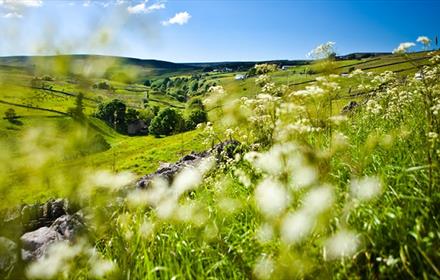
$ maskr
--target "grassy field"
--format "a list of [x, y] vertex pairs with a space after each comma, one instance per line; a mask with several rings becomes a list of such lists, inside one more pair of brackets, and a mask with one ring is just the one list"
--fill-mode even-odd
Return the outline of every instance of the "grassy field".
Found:
[[[92, 86], [103, 79], [87, 80], [87, 83], [60, 75], [56, 76], [46, 83], [47, 90], [31, 88], [31, 82], [35, 75], [21, 65], [13, 67], [9, 66], [0, 66], [1, 88], [2, 94], [0, 100], [8, 103], [0, 103], [0, 112], [13, 107], [19, 117], [17, 124], [13, 124], [5, 119], [0, 119], [0, 131], [2, 138], [10, 140], [22, 137], [21, 133], [29, 128], [66, 122], [72, 122], [69, 117], [63, 115], [69, 107], [73, 107], [76, 94], [82, 92], [85, 96], [85, 113], [90, 116], [96, 109], [98, 102], [117, 98], [124, 101], [133, 108], [141, 108], [141, 100], [150, 89], [140, 84], [130, 84], [119, 81], [106, 81], [114, 88], [110, 90], [100, 90]], [[112, 147], [108, 150], [63, 163], [66, 167], [84, 164], [91, 167], [110, 169], [114, 171], [128, 170], [140, 175], [154, 171], [158, 166], [160, 162], [170, 162], [193, 150], [201, 150], [205, 148], [197, 131], [187, 133], [161, 139], [150, 136], [142, 137], [127, 137], [114, 132], [99, 120], [91, 118], [91, 129], [105, 137]], [[351, 67], [377, 72], [392, 71], [398, 72], [413, 67], [412, 62], [406, 62], [404, 57], [391, 55], [377, 58], [352, 61], [339, 61], [335, 63], [336, 73], [346, 72]], [[207, 79], [217, 82], [224, 87], [227, 96], [226, 100], [235, 100], [243, 96], [252, 97], [261, 90], [255, 83], [254, 77], [239, 81], [234, 80], [237, 73], [211, 74]], [[277, 86], [286, 85], [292, 90], [303, 89], [307, 84], [302, 83], [314, 80], [317, 75], [308, 75], [300, 73], [314, 66], [296, 66], [284, 71], [278, 71], [270, 74], [273, 80]], [[150, 104], [165, 107], [171, 106], [183, 109], [186, 105], [162, 94], [150, 94]], [[347, 99], [342, 93], [339, 100], [335, 100], [332, 113], [337, 114], [350, 99], [358, 100], [362, 97]], [[411, 54], [410, 59], [419, 64], [427, 61], [426, 54], [422, 53]], [[345, 92], [357, 82], [350, 79], [340, 81], [341, 92]], [[23, 191], [19, 190], [10, 195], [16, 199], [20, 198]], [[40, 190], [34, 192], [35, 197], [45, 193], [44, 186]], [[218, 116], [214, 113], [209, 113], [214, 121]], [[415, 73], [414, 68], [404, 73]], [[10, 104], [23, 105], [23, 107], [15, 106]], [[28, 196], [25, 201], [33, 200]], [[45, 108], [53, 111], [44, 111]], [[47, 196], [54, 195], [49, 192]]]
[[[13, 107], [19, 117], [12, 120], [0, 119], [1, 169], [7, 171], [0, 178], [1, 209], [61, 196], [83, 205], [92, 227], [87, 243], [98, 252], [93, 258], [80, 252], [95, 252], [81, 242], [68, 245], [60, 252], [62, 265], [55, 266], [52, 278], [87, 279], [93, 277], [94, 265], [109, 273], [109, 279], [356, 279], [365, 278], [438, 279], [440, 256], [436, 246], [440, 241], [438, 217], [439, 195], [439, 165], [438, 76], [428, 73], [438, 73], [440, 58], [431, 59], [435, 55], [424, 52], [407, 55], [392, 55], [360, 60], [334, 61], [333, 75], [318, 79], [323, 73], [303, 74], [317, 65], [303, 65], [267, 73], [274, 87], [256, 86], [256, 76], [239, 81], [235, 80], [236, 73], [210, 73], [204, 78], [225, 88], [219, 101], [207, 109], [213, 126], [206, 125], [199, 129], [162, 138], [150, 136], [125, 137], [92, 116], [99, 102], [120, 98], [133, 108], [140, 108], [144, 97], [150, 89], [142, 84], [142, 78], [184, 77], [194, 73], [194, 69], [155, 70], [150, 67], [139, 72], [133, 61], [110, 68], [105, 77], [67, 76], [68, 57], [56, 63], [58, 72], [48, 72], [48, 67], [32, 69], [23, 66], [23, 58], [0, 67], [0, 113]], [[133, 189], [133, 180], [156, 170], [162, 163], [175, 161], [192, 151], [201, 151], [211, 148], [206, 144], [233, 138], [241, 142], [233, 157], [223, 152], [212, 167], [207, 163], [186, 170], [172, 182], [157, 182], [147, 190]], [[80, 92], [84, 94], [86, 119], [75, 120], [66, 113]], [[149, 101], [162, 107], [185, 108], [186, 104], [161, 93], [152, 93]], [[362, 104], [344, 115], [339, 112], [350, 100]], [[43, 88], [32, 86], [32, 79], [49, 75]], [[424, 65], [431, 65], [422, 81], [413, 76]], [[109, 83], [112, 89], [98, 89], [93, 86], [102, 81]], [[200, 96], [207, 102], [215, 93], [205, 92]], [[17, 275], [38, 278], [26, 269]], [[47, 266], [48, 258], [29, 266]], [[353, 77], [344, 75], [357, 69], [364, 70]], [[97, 262], [97, 254], [108, 262]]]

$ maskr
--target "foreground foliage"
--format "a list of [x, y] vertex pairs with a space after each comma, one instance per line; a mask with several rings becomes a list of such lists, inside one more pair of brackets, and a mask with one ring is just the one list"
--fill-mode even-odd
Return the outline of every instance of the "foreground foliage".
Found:
[[[108, 277], [117, 279], [170, 278], [272, 279], [327, 278], [331, 275], [335, 278], [440, 278], [440, 255], [435, 245], [440, 243], [439, 222], [439, 162], [440, 56], [431, 54], [430, 66], [417, 65], [417, 76], [400, 76], [392, 72], [377, 74], [355, 70], [349, 77], [326, 75], [301, 90], [291, 91], [288, 87], [275, 85], [268, 74], [271, 66], [258, 67], [267, 70], [256, 80], [260, 94], [222, 105], [220, 123], [198, 126], [208, 145], [222, 140], [237, 139], [241, 146], [183, 170], [171, 183], [158, 178], [148, 189], [134, 189], [132, 173], [116, 174], [83, 166], [54, 173], [48, 170], [58, 159], [56, 155], [72, 151], [71, 142], [43, 141], [40, 134], [29, 132], [22, 154], [34, 163], [31, 171], [52, 187], [67, 189], [69, 198], [84, 207], [90, 227], [90, 233], [73, 244], [58, 244], [50, 250], [48, 256], [24, 268], [23, 273], [30, 278], [71, 278], [75, 279]], [[358, 106], [345, 115], [335, 114], [334, 102], [338, 101], [342, 85], [347, 79], [354, 83], [361, 94], [357, 98]], [[17, 170], [16, 153], [3, 154], [2, 170]], [[220, 86], [211, 88], [210, 102], [221, 104], [227, 94]], [[160, 121], [153, 120], [151, 125], [170, 130], [179, 125], [178, 117], [168, 111], [170, 120], [159, 127]], [[87, 138], [78, 133], [76, 140]]]

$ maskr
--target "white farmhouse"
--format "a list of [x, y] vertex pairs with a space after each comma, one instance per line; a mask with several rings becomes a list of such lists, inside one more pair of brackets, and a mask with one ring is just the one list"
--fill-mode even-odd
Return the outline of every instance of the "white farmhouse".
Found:
[[235, 80], [242, 80], [246, 79], [246, 76], [243, 74], [238, 74], [235, 76]]

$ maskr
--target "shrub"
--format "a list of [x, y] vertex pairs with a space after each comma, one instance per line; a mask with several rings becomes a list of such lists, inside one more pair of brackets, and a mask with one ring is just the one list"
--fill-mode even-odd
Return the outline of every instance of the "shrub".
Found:
[[208, 119], [206, 111], [199, 109], [191, 111], [191, 112], [186, 122], [186, 128], [189, 130], [195, 129], [198, 124], [207, 122]]
[[17, 118], [17, 115], [14, 109], [13, 108], [9, 108], [9, 109], [5, 111], [5, 115], [4, 119], [7, 119], [8, 121], [12, 121]]
[[151, 122], [149, 128], [149, 132], [157, 137], [163, 135], [170, 135], [176, 132], [179, 132], [183, 126], [184, 121], [181, 115], [175, 110], [170, 108], [166, 108], [159, 113]]
[[204, 110], [205, 108], [201, 98], [193, 98], [189, 100], [188, 105], [187, 104], [188, 109], [199, 109]]
[[100, 104], [97, 112], [95, 116], [105, 121], [109, 125], [118, 131], [125, 132], [126, 126], [125, 113], [126, 115], [126, 106], [121, 100], [115, 99], [108, 103], [104, 104]]
[[98, 83], [93, 86], [95, 88], [105, 90], [112, 90], [113, 88], [109, 83], [105, 81], [102, 81]]

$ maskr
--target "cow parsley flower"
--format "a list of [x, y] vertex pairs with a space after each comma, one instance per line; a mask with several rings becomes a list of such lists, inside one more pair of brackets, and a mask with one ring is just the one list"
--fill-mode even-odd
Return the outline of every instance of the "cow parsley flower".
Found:
[[425, 49], [427, 49], [428, 48], [431, 41], [428, 37], [424, 36], [419, 36], [416, 41], [424, 45]]
[[266, 279], [270, 279], [275, 267], [275, 264], [273, 260], [266, 256], [263, 256], [258, 260], [254, 266], [253, 271], [254, 275], [259, 279], [265, 280]]
[[256, 202], [262, 213], [269, 217], [273, 217], [279, 215], [287, 206], [290, 200], [290, 198], [284, 187], [278, 182], [272, 179], [268, 178], [259, 183], [260, 184], [256, 187], [255, 194], [255, 198]]
[[328, 257], [330, 259], [334, 259], [338, 258], [349, 257], [353, 255], [356, 251], [360, 243], [360, 240], [354, 232], [346, 230], [341, 230], [332, 237], [328, 239], [324, 248], [325, 250], [325, 257]]
[[320, 187], [313, 189], [307, 194], [304, 200], [304, 209], [308, 212], [312, 214], [318, 214], [330, 208], [334, 201], [334, 197], [332, 187], [328, 185], [325, 185]]
[[301, 241], [309, 235], [313, 228], [314, 222], [314, 218], [305, 211], [300, 211], [288, 214], [284, 219], [281, 225], [281, 238], [286, 244], [290, 244], [297, 243]]
[[401, 43], [397, 48], [393, 50], [393, 53], [398, 54], [406, 53], [410, 48], [415, 46], [415, 44], [411, 42], [403, 42], [405, 43]]
[[380, 180], [376, 177], [364, 177], [359, 179], [355, 179], [351, 181], [351, 193], [354, 198], [365, 201], [369, 200], [380, 194], [382, 190], [382, 186]]

